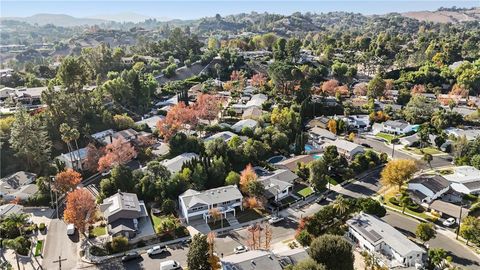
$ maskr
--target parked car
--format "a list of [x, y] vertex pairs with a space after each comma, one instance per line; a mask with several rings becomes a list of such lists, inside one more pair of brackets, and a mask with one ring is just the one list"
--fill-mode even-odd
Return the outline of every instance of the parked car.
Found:
[[319, 203], [325, 199], [325, 196], [324, 195], [320, 195], [315, 201], [315, 203]]
[[270, 224], [274, 224], [279, 222], [285, 219], [283, 218], [285, 217], [274, 216], [273, 217], [268, 220], [268, 221]]
[[172, 260], [168, 260], [160, 263], [160, 270], [173, 270], [180, 269], [180, 264], [176, 261]]
[[449, 219], [444, 220], [442, 224], [447, 227], [449, 227], [455, 224], [456, 222], [455, 218], [449, 217], [451, 218], [447, 218]]
[[234, 248], [234, 253], [237, 254], [243, 253], [248, 251], [248, 248], [242, 245], [238, 246]]
[[157, 246], [159, 245], [155, 246], [147, 250], [147, 254], [150, 256], [159, 254], [166, 251], [166, 247], [164, 246]]
[[360, 144], [366, 148], [372, 148], [369, 144], [365, 143]]
[[67, 228], [66, 231], [67, 235], [74, 235], [75, 231], [75, 229], [74, 224], [67, 224]]
[[141, 256], [138, 252], [134, 251], [133, 252], [129, 252], [124, 255], [121, 259], [122, 262], [125, 262], [140, 258]]

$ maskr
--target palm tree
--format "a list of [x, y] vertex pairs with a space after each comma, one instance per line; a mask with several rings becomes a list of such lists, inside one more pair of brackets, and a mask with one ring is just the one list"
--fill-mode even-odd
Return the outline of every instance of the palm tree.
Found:
[[425, 153], [423, 157], [423, 160], [427, 162], [430, 168], [432, 169], [431, 161], [433, 160], [433, 156], [431, 154], [427, 153]]
[[404, 214], [405, 210], [406, 207], [410, 204], [411, 200], [411, 199], [408, 195], [407, 193], [402, 193], [401, 197], [400, 198], [400, 204], [402, 207], [402, 214]]
[[340, 195], [334, 200], [333, 205], [333, 207], [336, 211], [338, 214], [343, 215], [346, 213], [349, 207], [348, 202], [342, 195]]
[[20, 267], [18, 255], [18, 249], [19, 251], [22, 247], [20, 242], [16, 239], [10, 239], [4, 242], [6, 247], [11, 249], [14, 250], [16, 256], [17, 268], [18, 269], [20, 269]]
[[61, 138], [67, 145], [68, 150], [70, 154], [70, 157], [73, 163], [74, 158], [73, 157], [73, 148], [71, 144], [72, 139], [73, 141], [72, 129], [68, 124], [64, 123], [63, 122], [60, 126], [59, 130], [61, 135]]
[[22, 229], [28, 221], [28, 215], [24, 213], [18, 213], [14, 214], [11, 214], [5, 218], [4, 222], [12, 224], [19, 230], [19, 234], [22, 235]]

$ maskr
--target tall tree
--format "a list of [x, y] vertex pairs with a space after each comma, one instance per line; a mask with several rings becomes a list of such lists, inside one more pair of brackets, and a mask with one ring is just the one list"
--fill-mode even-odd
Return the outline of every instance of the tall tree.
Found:
[[400, 159], [396, 159], [390, 161], [381, 172], [381, 181], [382, 185], [387, 186], [397, 186], [400, 192], [402, 186], [406, 181], [410, 179], [417, 170], [417, 167], [414, 161], [410, 160]]
[[114, 139], [112, 143], [106, 146], [106, 154], [98, 160], [98, 170], [103, 171], [108, 169], [116, 165], [124, 164], [129, 161], [136, 156], [136, 152], [132, 145], [123, 138]]
[[25, 166], [28, 171], [41, 172], [50, 159], [51, 148], [52, 144], [42, 120], [37, 116], [30, 116], [25, 109], [20, 109], [15, 115], [15, 120], [12, 125], [9, 143], [16, 152], [17, 157], [25, 161]]
[[378, 98], [383, 97], [385, 93], [386, 83], [385, 81], [380, 74], [378, 74], [368, 83], [367, 90], [367, 94], [369, 98]]
[[341, 236], [325, 234], [313, 240], [308, 251], [309, 255], [317, 262], [326, 266], [326, 269], [331, 270], [337, 269], [348, 270], [353, 270], [354, 256], [351, 244], [349, 243]]
[[209, 248], [206, 235], [196, 234], [193, 238], [188, 251], [187, 256], [187, 261], [188, 269], [195, 270], [210, 270], [211, 266], [208, 259], [209, 258], [208, 253]]
[[66, 170], [58, 173], [55, 177], [55, 181], [54, 185], [56, 190], [60, 191], [61, 193], [65, 193], [70, 191], [73, 189], [81, 182], [82, 178], [81, 174], [77, 172], [72, 169], [68, 169]]
[[434, 225], [431, 223], [425, 223], [423, 222], [419, 224], [418, 225], [415, 233], [416, 237], [423, 241], [424, 243], [436, 237], [436, 231]]
[[256, 181], [258, 177], [253, 168], [251, 164], [248, 164], [245, 168], [241, 173], [240, 178], [240, 187], [243, 193], [248, 193], [248, 186], [250, 182]]
[[77, 229], [83, 234], [89, 224], [93, 223], [95, 215], [96, 208], [96, 204], [95, 199], [91, 193], [85, 188], [76, 189], [68, 194], [66, 200], [66, 207], [64, 213], [64, 219], [66, 222], [74, 224]]

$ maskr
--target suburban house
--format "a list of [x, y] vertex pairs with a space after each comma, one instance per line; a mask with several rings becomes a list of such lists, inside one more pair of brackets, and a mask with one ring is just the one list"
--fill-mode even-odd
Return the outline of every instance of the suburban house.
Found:
[[[228, 131], [222, 131], [224, 132], [219, 132], [208, 137], [203, 140], [206, 142], [217, 139], [217, 138], [221, 138], [223, 141], [228, 142], [234, 137], [236, 136], [239, 137], [238, 135], [232, 132]], [[242, 140], [244, 139], [246, 138], [242, 138]]]
[[321, 145], [326, 142], [331, 141], [335, 141], [338, 137], [333, 133], [325, 129], [317, 127], [312, 127], [314, 128], [310, 129], [308, 133], [309, 135], [310, 140], [315, 148], [320, 148]]
[[433, 175], [435, 176], [427, 175], [421, 175], [423, 176], [416, 177], [410, 180], [408, 184], [408, 190], [412, 193], [412, 197], [421, 203], [430, 203], [434, 200], [441, 197], [444, 193], [448, 191], [450, 187], [450, 182], [440, 175]]
[[440, 214], [440, 216], [445, 218], [450, 217], [457, 219], [457, 223], [458, 223], [458, 219], [461, 213], [461, 219], [469, 215], [469, 209], [460, 206], [452, 203], [441, 200], [434, 200], [428, 207], [428, 209], [433, 210]]
[[257, 126], [258, 122], [258, 121], [251, 119], [245, 119], [237, 122], [233, 125], [230, 127], [236, 132], [241, 132], [245, 127], [249, 128], [253, 130]]
[[55, 158], [58, 160], [64, 163], [66, 168], [68, 168], [73, 169], [78, 171], [82, 171], [84, 167], [84, 163], [87, 157], [88, 152], [88, 148], [81, 148], [79, 149], [68, 153], [64, 153], [57, 157]]
[[142, 226], [139, 226], [140, 223], [150, 222], [150, 221], [144, 202], [138, 200], [137, 195], [133, 193], [127, 193], [119, 191], [119, 192], [103, 200], [103, 203], [98, 206], [108, 224], [108, 232], [112, 237], [119, 236], [124, 236], [130, 239], [136, 236]]
[[194, 153], [183, 153], [171, 159], [164, 160], [160, 163], [164, 166], [173, 174], [180, 172], [182, 168], [184, 163], [193, 159], [199, 157], [198, 154]]
[[289, 170], [283, 169], [277, 169], [272, 173], [268, 175], [262, 176], [256, 180], [264, 185], [265, 191], [264, 195], [267, 200], [272, 201], [279, 201], [286, 197], [290, 195], [293, 189], [294, 184], [295, 180], [300, 179], [296, 174]]
[[342, 139], [337, 139], [337, 140], [325, 143], [323, 149], [325, 149], [329, 146], [331, 145], [336, 146], [338, 153], [339, 153], [344, 156], [348, 159], [353, 159], [354, 156], [358, 154], [363, 153], [365, 152], [364, 147], [355, 143]]
[[159, 115], [155, 115], [150, 117], [149, 117], [136, 122], [135, 124], [140, 125], [146, 124], [150, 129], [152, 131], [154, 131], [156, 128], [156, 126], [159, 121], [164, 119], [166, 117]]
[[23, 171], [19, 171], [0, 179], [0, 196], [3, 200], [8, 201], [13, 200], [17, 198], [23, 200], [29, 199], [32, 195], [38, 191], [38, 188], [35, 182], [37, 176], [36, 174]]
[[262, 109], [257, 107], [252, 107], [245, 110], [242, 115], [242, 119], [257, 119], [261, 117], [263, 113]]
[[352, 116], [344, 117], [343, 119], [347, 124], [350, 128], [353, 128], [361, 130], [368, 130], [368, 129], [370, 126], [370, 120], [369, 115], [350, 115]]
[[301, 261], [310, 257], [309, 256], [304, 248], [298, 248], [277, 253], [272, 253], [271, 251], [261, 250], [252, 250], [244, 253], [231, 255], [221, 258], [222, 267], [225, 270], [283, 270], [289, 265], [296, 265]]
[[445, 133], [450, 136], [450, 135], [455, 137], [457, 138], [466, 136], [464, 137], [469, 141], [475, 140], [476, 138], [480, 137], [480, 129], [478, 128], [467, 128], [465, 129], [455, 128], [452, 127], [450, 128], [445, 129]]
[[23, 213], [23, 210], [24, 206], [17, 204], [8, 203], [6, 204], [0, 205], [0, 218], [3, 218], [8, 216], [12, 214], [19, 214]]
[[254, 94], [246, 104], [234, 104], [230, 107], [238, 114], [239, 114], [243, 113], [246, 110], [253, 107], [262, 108], [263, 103], [268, 100], [268, 97], [266, 95], [262, 94]]
[[329, 118], [322, 116], [321, 117], [317, 117], [309, 121], [307, 125], [309, 127], [318, 127], [326, 129], [330, 120]]
[[296, 170], [299, 163], [302, 163], [307, 164], [313, 161], [314, 159], [312, 155], [299, 155], [292, 157], [281, 161], [274, 164], [273, 166], [279, 169], [286, 169], [291, 171], [295, 171]]
[[403, 267], [421, 267], [426, 256], [426, 251], [411, 241], [404, 235], [389, 224], [374, 216], [362, 212], [347, 221], [348, 229], [347, 235], [357, 246], [373, 255], [388, 268]]
[[461, 166], [454, 168], [454, 174], [444, 175], [444, 178], [449, 181], [452, 189], [457, 192], [464, 194], [480, 194], [480, 171], [474, 167], [470, 166]]
[[221, 214], [226, 217], [227, 213], [231, 213], [236, 214], [236, 207], [242, 208], [243, 197], [236, 185], [230, 185], [203, 191], [198, 191], [191, 189], [188, 190], [179, 196], [179, 207], [187, 223], [192, 219], [202, 217], [207, 223], [210, 216], [209, 210], [213, 208], [218, 208]]
[[150, 137], [152, 133], [142, 132], [138, 132], [135, 130], [131, 128], [119, 131], [116, 132], [111, 129], [110, 129], [96, 133], [91, 135], [91, 137], [100, 143], [104, 144], [105, 145], [112, 143], [115, 139], [119, 139], [121, 138], [128, 142], [132, 142], [134, 143], [141, 137]]
[[409, 124], [408, 122], [401, 120], [388, 120], [388, 121], [381, 123], [376, 123], [372, 126], [372, 130], [373, 134], [376, 134], [381, 132], [386, 133], [398, 135], [404, 135], [413, 131], [414, 126]]

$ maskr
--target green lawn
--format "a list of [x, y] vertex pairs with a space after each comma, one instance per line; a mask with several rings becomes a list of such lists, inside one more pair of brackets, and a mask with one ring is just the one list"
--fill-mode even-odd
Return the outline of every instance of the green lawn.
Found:
[[414, 153], [419, 155], [430, 154], [439, 154], [443, 153], [439, 150], [433, 147], [426, 147], [424, 148], [409, 148], [410, 151], [414, 152]]
[[[415, 212], [407, 208], [405, 208], [405, 213], [406, 213], [425, 219], [429, 219], [432, 217], [425, 212], [420, 213], [416, 212]], [[393, 208], [400, 210], [404, 209], [403, 208], [402, 206], [399, 206], [392, 204], [389, 200], [391, 196], [386, 195], [388, 196], [385, 196], [384, 201], [387, 205]]]
[[158, 234], [157, 229], [157, 228], [160, 223], [165, 217], [166, 216], [161, 216], [153, 215], [152, 213], [151, 217], [154, 229]]
[[90, 232], [96, 237], [101, 236], [106, 234], [107, 233], [106, 231], [106, 227], [97, 226], [99, 227], [94, 227], [92, 231]]
[[397, 138], [397, 136], [390, 134], [379, 132], [381, 133], [379, 133], [374, 136], [385, 139], [386, 140], [390, 143], [392, 139]]
[[255, 209], [246, 209], [242, 211], [238, 211], [236, 214], [236, 219], [240, 222], [238, 223], [243, 223], [261, 218], [267, 215], [268, 214], [265, 210]]
[[313, 188], [309, 187], [307, 187], [297, 192], [297, 193], [303, 197], [307, 197], [312, 194], [314, 193], [314, 192]]
[[[222, 227], [222, 220], [220, 220], [214, 221], [212, 218], [210, 222], [208, 222], [208, 226], [209, 226], [211, 230], [221, 229]], [[225, 219], [223, 219], [223, 228], [229, 227], [230, 226], [229, 222]]]
[[43, 240], [38, 240], [35, 247], [35, 251], [34, 256], [40, 256], [42, 252], [43, 242]]

